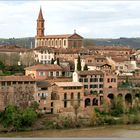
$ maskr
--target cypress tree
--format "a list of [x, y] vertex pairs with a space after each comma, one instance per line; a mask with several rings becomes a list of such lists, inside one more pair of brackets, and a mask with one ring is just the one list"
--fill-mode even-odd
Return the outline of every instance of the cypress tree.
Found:
[[84, 70], [88, 70], [88, 68], [87, 64], [85, 64], [84, 69]]
[[51, 62], [51, 64], [54, 64], [54, 59], [52, 57]]
[[57, 65], [60, 65], [59, 58], [57, 58]]
[[81, 61], [80, 56], [78, 56], [77, 69], [77, 71], [81, 71]]

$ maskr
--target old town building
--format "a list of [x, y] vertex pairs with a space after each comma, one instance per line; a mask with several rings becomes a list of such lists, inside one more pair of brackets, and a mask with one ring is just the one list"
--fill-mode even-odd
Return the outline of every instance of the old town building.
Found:
[[60, 48], [75, 48], [79, 47], [78, 48], [83, 46], [83, 37], [82, 37], [76, 33], [76, 32], [75, 30], [73, 34], [54, 35], [46, 35], [45, 37], [44, 32], [45, 29], [44, 24], [45, 20], [44, 20], [42, 12], [42, 11], [41, 7], [40, 10], [37, 21], [37, 33], [35, 39], [35, 47], [45, 46], [49, 47]]
[[3, 110], [6, 106], [10, 105], [14, 105], [23, 107], [31, 105], [31, 104], [34, 100], [34, 94], [36, 91], [36, 83], [34, 79], [29, 76], [0, 76], [0, 110]]
[[77, 105], [82, 111], [84, 107], [83, 101], [84, 95], [83, 85], [81, 83], [77, 82], [56, 82], [40, 81], [42, 82], [37, 82], [37, 91], [35, 95], [35, 98], [36, 100], [39, 104], [39, 109], [41, 112], [50, 113], [58, 114], [59, 113], [71, 113], [74, 111], [74, 107]]
[[55, 77], [62, 77], [62, 71], [63, 71], [62, 69], [59, 65], [55, 64], [38, 64], [30, 67], [26, 67], [25, 70], [25, 75], [27, 76], [31, 76], [36, 79], [39, 80], [44, 80]]

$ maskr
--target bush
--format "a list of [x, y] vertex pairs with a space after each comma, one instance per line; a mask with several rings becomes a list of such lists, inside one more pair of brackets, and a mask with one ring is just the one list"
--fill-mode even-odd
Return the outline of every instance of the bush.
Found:
[[118, 117], [119, 116], [123, 114], [124, 113], [123, 100], [122, 99], [117, 97], [118, 98], [113, 99], [111, 103], [110, 112], [109, 111], [110, 115]]
[[8, 106], [4, 111], [0, 113], [0, 121], [5, 128], [7, 128], [11, 126], [15, 128], [15, 130], [20, 130], [24, 128], [30, 127], [35, 121], [37, 118], [37, 113], [31, 108], [30, 107], [23, 109], [13, 106]]

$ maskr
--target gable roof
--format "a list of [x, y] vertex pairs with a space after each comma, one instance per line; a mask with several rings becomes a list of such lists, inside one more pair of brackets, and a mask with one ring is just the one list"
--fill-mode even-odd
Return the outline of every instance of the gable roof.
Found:
[[78, 86], [82, 87], [84, 85], [82, 83], [78, 82], [55, 82], [56, 85], [60, 87], [65, 87]]
[[61, 70], [60, 71], [63, 69], [58, 65], [56, 64], [38, 64], [30, 67], [26, 67], [25, 70], [39, 71], [43, 70], [48, 71], [52, 70], [57, 71]]
[[35, 81], [35, 79], [31, 78], [33, 77], [27, 76], [0, 76], [0, 81]]
[[101, 71], [99, 70], [87, 70], [85, 71], [78, 71], [78, 75], [96, 75], [94, 74], [98, 75], [97, 74], [101, 75], [105, 74]]

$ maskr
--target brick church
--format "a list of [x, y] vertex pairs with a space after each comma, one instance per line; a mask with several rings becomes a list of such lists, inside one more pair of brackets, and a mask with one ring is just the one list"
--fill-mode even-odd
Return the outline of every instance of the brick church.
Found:
[[45, 37], [44, 32], [45, 29], [44, 24], [45, 20], [44, 20], [42, 12], [42, 11], [41, 7], [40, 9], [37, 21], [37, 33], [35, 37], [35, 47], [43, 47], [44, 45], [44, 47], [48, 46], [46, 47], [62, 48], [76, 48], [83, 47], [83, 37], [77, 34], [75, 30], [74, 33], [75, 34], [69, 34], [53, 35], [46, 35]]

